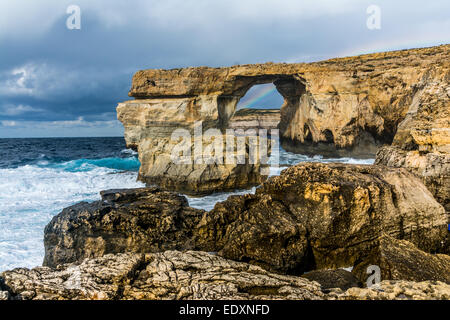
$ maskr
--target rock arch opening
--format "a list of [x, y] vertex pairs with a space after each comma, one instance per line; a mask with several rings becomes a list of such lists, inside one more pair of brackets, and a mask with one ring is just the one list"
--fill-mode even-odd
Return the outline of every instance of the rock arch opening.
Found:
[[252, 86], [240, 100], [236, 107], [236, 111], [243, 109], [280, 109], [284, 101], [283, 97], [281, 95], [277, 90], [273, 83], [267, 83], [265, 84], [260, 84]]
[[[226, 95], [224, 94], [218, 97], [219, 126], [224, 129], [233, 125], [233, 116], [242, 114], [244, 112], [236, 113], [239, 109], [239, 103], [253, 87], [263, 85], [263, 93], [267, 88], [267, 92], [271, 91], [276, 96], [277, 92], [282, 98], [282, 103], [281, 107], [275, 106], [270, 109], [280, 109], [276, 127], [280, 128], [280, 135], [283, 136], [289, 125], [290, 120], [299, 107], [301, 97], [305, 92], [305, 86], [299, 77], [295, 75], [265, 75], [263, 76], [246, 76], [236, 77], [232, 83], [225, 83], [230, 94]], [[267, 110], [270, 108], [245, 108], [256, 110]]]
[[280, 111], [284, 101], [284, 99], [278, 91], [273, 83], [268, 83], [266, 84], [259, 84], [252, 86], [236, 105], [235, 111], [229, 120], [228, 127], [234, 129], [260, 128], [269, 130], [277, 128], [280, 121]]

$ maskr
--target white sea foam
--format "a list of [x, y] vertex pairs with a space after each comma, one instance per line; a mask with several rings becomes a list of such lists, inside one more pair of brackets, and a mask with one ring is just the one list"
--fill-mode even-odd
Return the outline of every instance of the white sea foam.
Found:
[[216, 203], [226, 200], [230, 195], [241, 195], [245, 194], [254, 193], [257, 187], [254, 187], [249, 189], [241, 190], [230, 192], [223, 192], [215, 193], [201, 197], [193, 197], [185, 195], [188, 200], [190, 206], [195, 208], [207, 210], [208, 211], [213, 209]]
[[[57, 168], [52, 168], [29, 165], [11, 169], [0, 169], [0, 271], [17, 267], [32, 267], [41, 265], [44, 254], [43, 239], [43, 231], [46, 224], [50, 221], [52, 217], [66, 207], [81, 201], [92, 201], [100, 199], [99, 191], [114, 188], [126, 188], [143, 187], [142, 183], [136, 182], [137, 172], [119, 172], [119, 170], [93, 166], [90, 170], [73, 172], [67, 170], [67, 166], [61, 166]], [[72, 166], [73, 162], [68, 163]]]
[[123, 154], [125, 154], [134, 155], [132, 156], [138, 155], [138, 152], [135, 151], [131, 149], [125, 149], [121, 150], [122, 155]]

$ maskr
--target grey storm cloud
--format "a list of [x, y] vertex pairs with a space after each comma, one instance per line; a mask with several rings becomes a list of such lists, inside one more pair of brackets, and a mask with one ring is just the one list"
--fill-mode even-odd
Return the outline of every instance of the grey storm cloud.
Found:
[[[425, 2], [416, 0], [405, 1], [345, 0], [340, 1], [300, 0], [215, 0], [108, 1], [104, 0], [50, 1], [0, 0], [0, 137], [18, 134], [26, 127], [28, 135], [45, 135], [45, 126], [55, 135], [61, 126], [89, 128], [89, 134], [120, 133], [122, 129], [115, 119], [116, 102], [126, 100], [132, 76], [135, 71], [146, 68], [167, 68], [206, 65], [215, 66], [272, 61], [277, 62], [302, 62], [377, 51], [435, 45], [450, 42], [450, 1], [443, 0]], [[381, 7], [382, 27], [379, 31], [366, 28], [367, 7], [373, 4]], [[67, 6], [77, 4], [81, 10], [81, 30], [70, 30], [66, 28]]]

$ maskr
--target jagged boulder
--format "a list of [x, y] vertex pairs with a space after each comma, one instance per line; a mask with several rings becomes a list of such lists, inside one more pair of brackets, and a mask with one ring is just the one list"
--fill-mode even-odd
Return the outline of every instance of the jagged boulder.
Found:
[[420, 250], [410, 242], [402, 240], [398, 240], [388, 236], [384, 236], [379, 239], [378, 244], [366, 258], [354, 268], [352, 272], [365, 284], [367, 276], [366, 271], [368, 266], [372, 265], [376, 265], [380, 268], [382, 280], [403, 280], [420, 282], [425, 281], [438, 281], [450, 284], [450, 256], [442, 254], [430, 254]]
[[442, 244], [447, 232], [447, 219], [444, 208], [439, 205], [421, 181], [405, 169], [393, 169], [381, 166], [369, 166], [338, 164], [304, 163], [289, 168], [283, 171], [280, 176], [273, 177], [259, 187], [254, 195], [232, 196], [222, 203], [218, 203], [212, 211], [205, 213], [196, 232], [196, 246], [207, 251], [216, 251], [225, 258], [253, 263], [277, 272], [299, 274], [309, 270], [348, 267], [368, 255], [376, 244], [376, 240], [384, 233], [400, 239], [407, 239], [425, 251], [437, 250]]
[[195, 225], [199, 222], [204, 211], [189, 207], [185, 197], [169, 192], [163, 192], [156, 188], [142, 188], [138, 189], [101, 191], [102, 200], [91, 203], [83, 202], [67, 208], [52, 219], [45, 229], [44, 243], [45, 247], [44, 265], [54, 267], [60, 264], [75, 262], [80, 262], [86, 258], [97, 257], [110, 253], [136, 252], [141, 253], [180, 249], [186, 249], [193, 246], [190, 240], [193, 236]]

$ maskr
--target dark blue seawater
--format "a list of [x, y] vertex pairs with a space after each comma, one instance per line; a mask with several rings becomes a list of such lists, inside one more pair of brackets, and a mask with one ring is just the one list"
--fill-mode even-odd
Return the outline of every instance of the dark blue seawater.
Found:
[[41, 167], [62, 167], [66, 166], [66, 170], [85, 170], [86, 165], [89, 165], [114, 169], [138, 171], [140, 165], [134, 152], [126, 148], [124, 139], [120, 137], [108, 137], [104, 138], [46, 138], [24, 139], [0, 139], [0, 168], [15, 168], [26, 165], [35, 165]]

